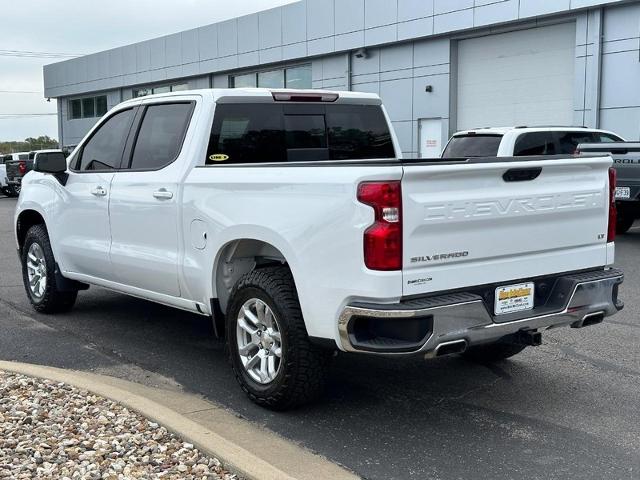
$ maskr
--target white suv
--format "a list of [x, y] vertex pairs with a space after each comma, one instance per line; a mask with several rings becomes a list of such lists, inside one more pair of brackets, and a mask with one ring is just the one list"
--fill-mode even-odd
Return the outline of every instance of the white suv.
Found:
[[621, 142], [625, 140], [612, 132], [581, 127], [557, 127], [518, 127], [484, 128], [461, 131], [454, 134], [451, 138], [443, 152], [442, 158], [479, 157], [514, 157], [545, 155], [573, 155], [577, 150], [578, 144], [587, 143]]

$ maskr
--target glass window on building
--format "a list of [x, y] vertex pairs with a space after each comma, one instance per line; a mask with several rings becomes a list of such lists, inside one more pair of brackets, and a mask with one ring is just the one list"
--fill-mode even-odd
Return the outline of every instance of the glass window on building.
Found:
[[82, 117], [82, 103], [80, 99], [75, 99], [77, 100], [70, 100], [69, 103], [69, 118], [72, 119], [78, 119]]
[[255, 88], [257, 85], [257, 78], [256, 73], [251, 73], [249, 74], [240, 75], [233, 77], [232, 84], [234, 88]]
[[172, 92], [183, 91], [189, 90], [189, 86], [188, 82], [183, 84], [167, 85], [162, 85], [154, 87], [147, 87], [135, 89], [133, 91], [133, 97], [135, 98], [142, 97], [153, 94], [159, 94]]
[[312, 68], [310, 64], [288, 68], [286, 70], [286, 88], [297, 89], [308, 89], [312, 88]]
[[95, 117], [95, 97], [87, 98], [82, 99], [82, 118], [91, 118]]
[[258, 72], [258, 87], [263, 88], [284, 88], [285, 81], [284, 80], [284, 70], [271, 70], [273, 71]]
[[98, 96], [100, 97], [96, 97], [96, 116], [100, 117], [106, 114], [108, 110], [107, 97], [105, 96]]
[[152, 94], [153, 92], [151, 88], [141, 88], [139, 89], [134, 89], [133, 92], [133, 96], [134, 98], [143, 97]]

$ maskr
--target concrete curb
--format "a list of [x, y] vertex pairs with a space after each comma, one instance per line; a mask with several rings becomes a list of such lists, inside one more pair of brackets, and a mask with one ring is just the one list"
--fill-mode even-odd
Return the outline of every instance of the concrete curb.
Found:
[[[225, 468], [250, 480], [308, 480], [329, 477], [333, 480], [352, 480], [360, 478], [335, 464], [262, 428], [258, 427], [226, 410], [197, 396], [178, 391], [155, 389], [112, 377], [37, 365], [14, 362], [0, 361], [0, 369], [7, 371], [69, 384], [117, 402], [153, 421], [160, 424], [181, 438], [193, 444], [203, 452], [220, 460]], [[262, 458], [244, 447], [252, 445], [269, 445], [268, 459]]]

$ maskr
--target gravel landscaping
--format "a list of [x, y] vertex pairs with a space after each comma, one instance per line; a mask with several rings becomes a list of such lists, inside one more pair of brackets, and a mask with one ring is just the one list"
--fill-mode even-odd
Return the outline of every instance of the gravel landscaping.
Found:
[[225, 471], [217, 459], [205, 456], [190, 444], [182, 441], [162, 427], [113, 402], [65, 384], [0, 371], [0, 480], [35, 479], [39, 480], [60, 479], [118, 480], [131, 479], [215, 479], [234, 480], [238, 477]]

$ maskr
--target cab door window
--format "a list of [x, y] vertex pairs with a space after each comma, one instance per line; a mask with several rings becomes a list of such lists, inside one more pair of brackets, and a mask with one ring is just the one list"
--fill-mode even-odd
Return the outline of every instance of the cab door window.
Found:
[[74, 169], [81, 171], [105, 171], [119, 169], [124, 149], [134, 115], [133, 109], [128, 109], [115, 114], [105, 121], [91, 137], [82, 148], [79, 158]]

